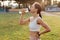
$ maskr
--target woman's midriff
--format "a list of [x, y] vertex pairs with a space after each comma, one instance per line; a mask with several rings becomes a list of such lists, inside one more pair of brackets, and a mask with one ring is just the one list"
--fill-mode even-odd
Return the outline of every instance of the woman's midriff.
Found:
[[39, 31], [30, 31], [30, 36], [34, 37], [38, 37], [38, 35]]

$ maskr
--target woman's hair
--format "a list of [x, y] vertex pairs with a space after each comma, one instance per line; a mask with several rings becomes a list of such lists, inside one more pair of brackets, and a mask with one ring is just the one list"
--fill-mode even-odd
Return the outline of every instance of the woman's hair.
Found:
[[41, 6], [39, 4], [35, 4], [35, 8], [38, 9], [37, 11], [37, 15], [38, 13], [39, 15], [42, 19], [41, 10]]

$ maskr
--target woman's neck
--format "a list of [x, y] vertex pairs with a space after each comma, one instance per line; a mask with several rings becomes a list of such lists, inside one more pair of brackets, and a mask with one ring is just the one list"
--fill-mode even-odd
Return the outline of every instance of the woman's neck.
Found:
[[38, 14], [34, 14], [33, 17], [35, 18], [39, 16]]

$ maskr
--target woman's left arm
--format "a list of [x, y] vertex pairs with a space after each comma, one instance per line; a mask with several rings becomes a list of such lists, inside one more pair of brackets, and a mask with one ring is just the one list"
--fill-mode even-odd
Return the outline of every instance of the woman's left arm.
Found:
[[37, 24], [43, 25], [41, 26], [45, 28], [45, 30], [41, 32], [40, 31], [40, 35], [51, 31], [52, 30], [48, 27], [50, 26], [46, 24], [43, 20], [39, 18], [37, 22], [39, 23]]

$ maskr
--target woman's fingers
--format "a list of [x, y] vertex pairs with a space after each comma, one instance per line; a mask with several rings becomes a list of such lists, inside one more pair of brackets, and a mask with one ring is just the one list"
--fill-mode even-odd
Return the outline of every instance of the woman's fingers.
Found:
[[23, 8], [22, 10], [21, 8], [22, 15], [24, 15], [26, 10]]

